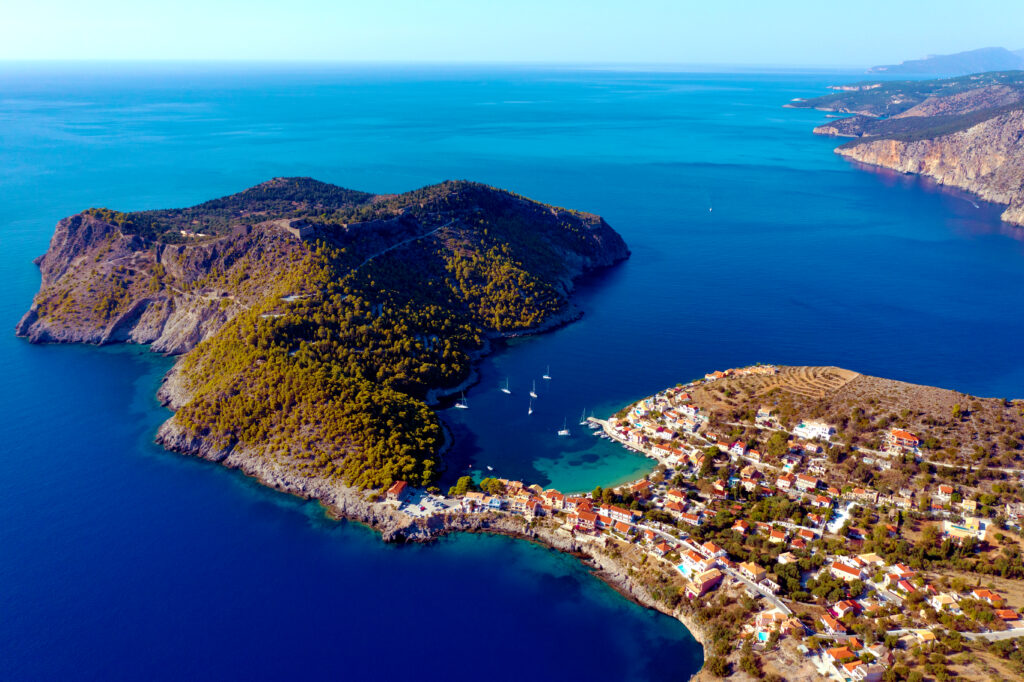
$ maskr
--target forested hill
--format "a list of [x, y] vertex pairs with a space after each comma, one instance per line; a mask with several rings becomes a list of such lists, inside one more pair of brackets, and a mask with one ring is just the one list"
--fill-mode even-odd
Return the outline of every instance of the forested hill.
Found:
[[426, 400], [433, 390], [456, 387], [470, 375], [471, 364], [491, 335], [530, 331], [571, 317], [569, 298], [576, 277], [629, 256], [622, 238], [598, 216], [545, 205], [505, 191], [470, 182], [447, 182], [399, 195], [372, 195], [302, 178], [278, 178], [239, 193], [189, 208], [128, 213], [94, 208], [59, 222], [47, 253], [39, 259], [43, 286], [16, 331], [34, 342], [150, 342], [156, 350], [183, 354], [161, 393], [177, 411], [158, 436], [167, 447], [213, 459], [244, 456], [251, 468], [268, 467], [282, 475], [377, 488], [400, 479], [427, 485], [437, 478], [443, 433]]

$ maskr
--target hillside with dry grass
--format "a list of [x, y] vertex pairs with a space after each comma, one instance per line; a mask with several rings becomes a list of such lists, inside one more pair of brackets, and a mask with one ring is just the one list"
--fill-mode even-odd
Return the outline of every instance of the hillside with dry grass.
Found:
[[697, 386], [691, 392], [694, 404], [711, 413], [714, 421], [721, 423], [752, 422], [758, 409], [764, 406], [773, 407], [783, 427], [791, 428], [804, 419], [822, 420], [835, 426], [839, 432], [835, 441], [845, 446], [876, 449], [882, 447], [886, 432], [893, 427], [910, 431], [922, 439], [926, 455], [933, 461], [996, 467], [1019, 467], [1024, 458], [1024, 401], [974, 397], [960, 392], [870, 376], [837, 367], [782, 366], [775, 375], [731, 376]]

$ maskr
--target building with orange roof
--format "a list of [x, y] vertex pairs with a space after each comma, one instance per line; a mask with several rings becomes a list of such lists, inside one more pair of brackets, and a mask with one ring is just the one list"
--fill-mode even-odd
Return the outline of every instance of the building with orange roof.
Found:
[[1004, 601], [1002, 597], [996, 593], [988, 589], [982, 588], [976, 588], [971, 591], [971, 596], [975, 599], [986, 602], [997, 607], [1001, 607]]
[[833, 635], [840, 634], [846, 634], [847, 631], [844, 625], [828, 613], [824, 613], [821, 617], [822, 626], [825, 633]]
[[825, 654], [835, 662], [840, 663], [858, 658], [850, 649], [848, 646], [842, 646], [828, 649]]
[[598, 517], [595, 513], [588, 511], [576, 511], [575, 516], [576, 524], [580, 527], [586, 530], [596, 530]]
[[856, 669], [864, 664], [859, 660], [855, 660], [847, 663], [842, 664], [843, 669], [846, 671], [847, 675], [852, 676], [852, 675]]
[[717, 587], [721, 582], [723, 578], [722, 572], [715, 567], [694, 576], [689, 582], [686, 588], [686, 595], [691, 599], [699, 597]]
[[404, 481], [397, 481], [386, 491], [386, 500], [401, 502], [408, 494], [408, 486], [407, 482], [403, 480]]
[[635, 496], [642, 499], [646, 499], [651, 496], [652, 488], [652, 483], [648, 480], [641, 480], [629, 487], [630, 492]]
[[554, 510], [562, 510], [565, 505], [566, 496], [554, 489], [550, 489], [543, 492], [542, 495], [549, 507]]
[[863, 580], [864, 575], [861, 570], [840, 562], [836, 561], [829, 566], [829, 570], [832, 576], [846, 581], [859, 580]]
[[708, 558], [718, 558], [727, 554], [726, 550], [725, 550], [711, 541], [706, 541], [700, 548], [701, 553]]
[[920, 446], [920, 439], [915, 435], [907, 431], [893, 428], [890, 432], [890, 442], [895, 446], [915, 450]]
[[744, 562], [739, 565], [739, 570], [744, 576], [756, 583], [762, 581], [766, 576], [766, 570], [763, 568], [752, 562]]

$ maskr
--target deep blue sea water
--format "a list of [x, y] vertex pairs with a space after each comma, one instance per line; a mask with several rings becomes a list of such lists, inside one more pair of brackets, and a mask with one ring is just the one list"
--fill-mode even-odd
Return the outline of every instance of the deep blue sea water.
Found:
[[[835, 364], [863, 372], [994, 396], [1024, 396], [1019, 309], [1024, 291], [1024, 242], [1019, 231], [998, 222], [999, 209], [909, 178], [858, 170], [831, 153], [835, 142], [810, 135], [820, 113], [780, 108], [790, 98], [813, 95], [854, 73], [690, 74], [596, 70], [171, 66], [5, 66], [0, 71], [0, 326], [10, 331], [39, 284], [31, 259], [44, 251], [56, 220], [89, 206], [135, 209], [189, 205], [278, 175], [305, 175], [359, 189], [394, 193], [453, 177], [480, 180], [548, 202], [600, 213], [625, 236], [633, 259], [580, 288], [584, 319], [552, 334], [516, 341], [484, 363], [468, 409], [444, 413], [457, 438], [447, 476], [483, 471], [572, 490], [625, 480], [648, 469], [648, 462], [593, 437], [575, 424], [584, 409], [605, 416], [628, 401], [714, 369], [756, 362]], [[33, 346], [0, 333], [0, 444], [0, 679], [207, 679], [330, 675], [351, 680], [398, 674], [421, 679], [521, 678], [524, 669], [591, 680], [684, 679], [699, 667], [700, 650], [681, 624], [628, 603], [565, 556], [503, 538], [464, 535], [423, 547], [386, 547], [367, 529], [326, 520], [317, 506], [274, 493], [219, 467], [164, 452], [151, 443], [156, 426], [167, 416], [153, 395], [170, 362], [141, 349]], [[549, 364], [553, 375], [527, 418], [527, 391]], [[566, 418], [573, 436], [554, 436]], [[508, 376], [512, 397], [496, 388]]]

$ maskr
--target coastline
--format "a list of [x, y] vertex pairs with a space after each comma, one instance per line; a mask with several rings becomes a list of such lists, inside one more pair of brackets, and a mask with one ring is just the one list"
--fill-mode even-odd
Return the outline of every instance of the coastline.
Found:
[[656, 600], [648, 590], [630, 577], [631, 565], [618, 561], [603, 550], [609, 546], [605, 538], [580, 538], [548, 525], [534, 525], [522, 517], [506, 513], [469, 514], [458, 512], [424, 518], [413, 518], [396, 509], [391, 503], [371, 500], [368, 494], [349, 487], [319, 479], [305, 478], [279, 469], [269, 471], [262, 461], [235, 450], [219, 460], [199, 451], [190, 452], [169, 448], [180, 454], [195, 456], [240, 472], [272, 490], [319, 503], [330, 519], [358, 523], [380, 534], [381, 541], [389, 543], [428, 543], [453, 533], [477, 533], [497, 535], [535, 543], [548, 549], [570, 555], [580, 561], [589, 573], [635, 604], [672, 618], [682, 624], [702, 649], [702, 661], [707, 661], [707, 633], [691, 614], [680, 608], [671, 609]]
[[[381, 541], [391, 543], [428, 543], [452, 533], [481, 533], [499, 535], [535, 543], [576, 558], [596, 577], [629, 601], [677, 620], [702, 647], [702, 662], [707, 660], [707, 634], [691, 614], [680, 608], [671, 609], [656, 600], [645, 587], [630, 577], [632, 567], [602, 551], [609, 542], [603, 538], [578, 538], [549, 525], [533, 525], [524, 518], [506, 513], [467, 514], [460, 512], [448, 512], [443, 515], [415, 518], [398, 510], [390, 503], [373, 499], [373, 494], [315, 476], [309, 476], [275, 465], [239, 446], [219, 447], [178, 427], [171, 417], [159, 427], [155, 441], [167, 450], [219, 464], [254, 479], [269, 489], [319, 503], [329, 518], [359, 523], [380, 534]], [[456, 387], [437, 391], [430, 406], [434, 408], [479, 380], [478, 365], [502, 340], [552, 331], [579, 319], [585, 313], [571, 302], [562, 313], [529, 330], [488, 335], [483, 348], [474, 356], [470, 376]], [[176, 363], [164, 376], [157, 393], [161, 403], [173, 410], [187, 400], [187, 392], [177, 379], [181, 376]], [[445, 442], [438, 454], [443, 454], [453, 443], [450, 432], [444, 428]], [[647, 452], [636, 451], [646, 459], [659, 460]]]

